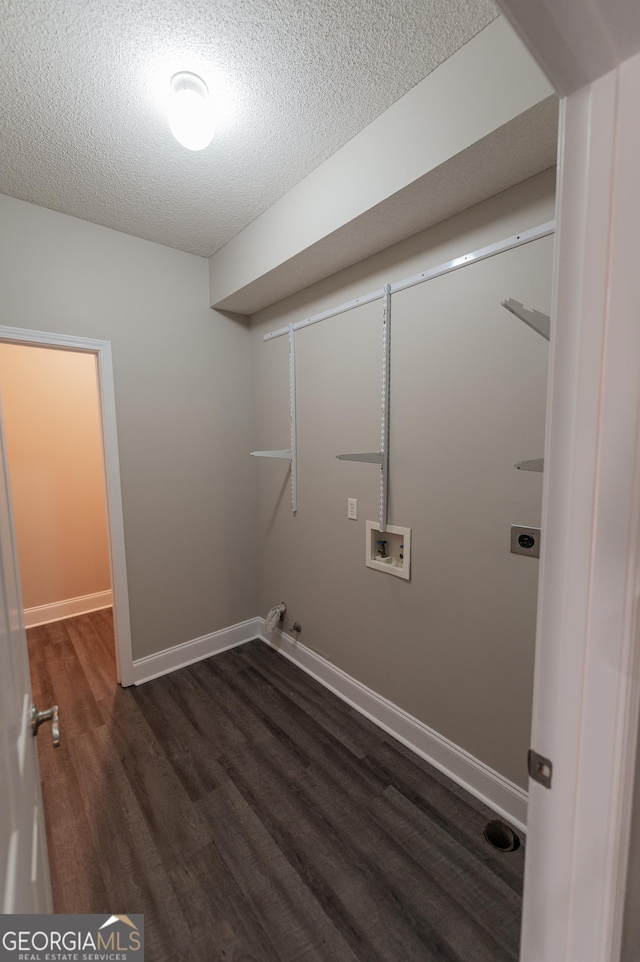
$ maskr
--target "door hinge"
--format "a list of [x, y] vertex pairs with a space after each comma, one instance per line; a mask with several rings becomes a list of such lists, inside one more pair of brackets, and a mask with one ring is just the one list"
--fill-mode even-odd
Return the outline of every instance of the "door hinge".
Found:
[[553, 766], [551, 761], [537, 753], [531, 748], [528, 753], [528, 771], [531, 778], [545, 787], [551, 789], [552, 772]]

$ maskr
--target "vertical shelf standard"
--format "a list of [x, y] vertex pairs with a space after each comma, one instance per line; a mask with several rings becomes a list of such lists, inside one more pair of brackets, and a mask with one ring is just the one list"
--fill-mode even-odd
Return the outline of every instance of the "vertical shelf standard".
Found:
[[381, 434], [380, 451], [360, 454], [345, 454], [336, 456], [341, 460], [374, 463], [380, 465], [379, 518], [379, 532], [385, 532], [387, 527], [388, 507], [389, 444], [390, 386], [391, 313], [391, 287], [387, 284], [383, 289], [382, 297], [383, 305], [382, 338], [381, 410]]
[[261, 457], [283, 459], [289, 460], [291, 465], [291, 504], [293, 513], [297, 513], [297, 420], [296, 387], [295, 340], [295, 330], [294, 325], [290, 324], [288, 329], [289, 341], [289, 406], [290, 428], [290, 448], [286, 450], [267, 450], [250, 452], [252, 457]]

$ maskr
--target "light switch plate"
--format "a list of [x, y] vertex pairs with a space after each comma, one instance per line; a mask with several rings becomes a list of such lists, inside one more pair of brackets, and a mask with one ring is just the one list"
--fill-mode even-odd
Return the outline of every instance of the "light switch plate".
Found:
[[348, 511], [347, 515], [348, 519], [357, 520], [357, 499], [353, 498], [348, 498]]

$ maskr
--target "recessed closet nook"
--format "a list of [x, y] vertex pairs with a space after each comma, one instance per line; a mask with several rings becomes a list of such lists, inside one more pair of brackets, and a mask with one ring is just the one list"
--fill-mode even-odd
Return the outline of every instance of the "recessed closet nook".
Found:
[[[540, 528], [548, 341], [526, 318], [550, 315], [554, 235], [557, 102], [548, 83], [501, 17], [438, 69], [472, 71], [498, 49], [520, 65], [512, 103], [503, 107], [489, 89], [506, 78], [479, 74], [487, 115], [465, 95], [437, 134], [403, 129], [401, 111], [430, 110], [428, 92], [438, 70], [342, 149], [331, 162], [351, 171], [353, 194], [323, 193], [322, 166], [296, 189], [298, 201], [310, 198], [305, 212], [286, 197], [268, 213], [299, 225], [270, 244], [257, 242], [258, 220], [207, 260], [1, 195], [4, 244], [1, 296], [13, 340], [39, 332], [79, 339], [62, 346], [96, 354], [105, 416], [107, 474], [118, 459], [122, 534], [114, 533], [115, 502], [111, 496], [110, 531], [116, 645], [122, 684], [140, 683], [265, 632], [263, 622], [273, 605], [287, 604], [270, 641], [351, 700], [522, 828], [525, 812], [539, 559], [511, 551], [511, 527]], [[393, 126], [398, 152], [384, 161], [368, 150], [385, 123]], [[485, 137], [443, 161], [446, 136], [471, 141], [470, 115]], [[382, 197], [384, 177], [398, 186], [386, 199], [355, 218], [365, 190]], [[519, 138], [527, 122], [540, 134], [535, 147]], [[113, 375], [106, 376], [99, 343], [108, 342]], [[348, 517], [348, 498], [357, 502], [357, 517]], [[321, 232], [337, 228], [331, 245]]]

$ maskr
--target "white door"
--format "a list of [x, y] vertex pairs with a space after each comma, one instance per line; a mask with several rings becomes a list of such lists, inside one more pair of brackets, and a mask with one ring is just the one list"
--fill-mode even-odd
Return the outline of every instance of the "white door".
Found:
[[[36, 743], [31, 726], [32, 697], [27, 646], [23, 618], [21, 593], [12, 517], [10, 493], [2, 418], [0, 406], [0, 786], [0, 910], [4, 913], [53, 912]], [[39, 737], [51, 737], [51, 724], [41, 726]]]
[[[544, 546], [541, 573], [532, 737], [532, 747], [554, 765], [551, 788], [530, 782], [521, 962], [616, 962], [620, 957], [640, 702], [640, 356], [639, 190], [640, 148], [640, 55], [562, 100], [558, 223], [550, 401], [545, 463]], [[628, 922], [638, 931], [638, 908]]]

